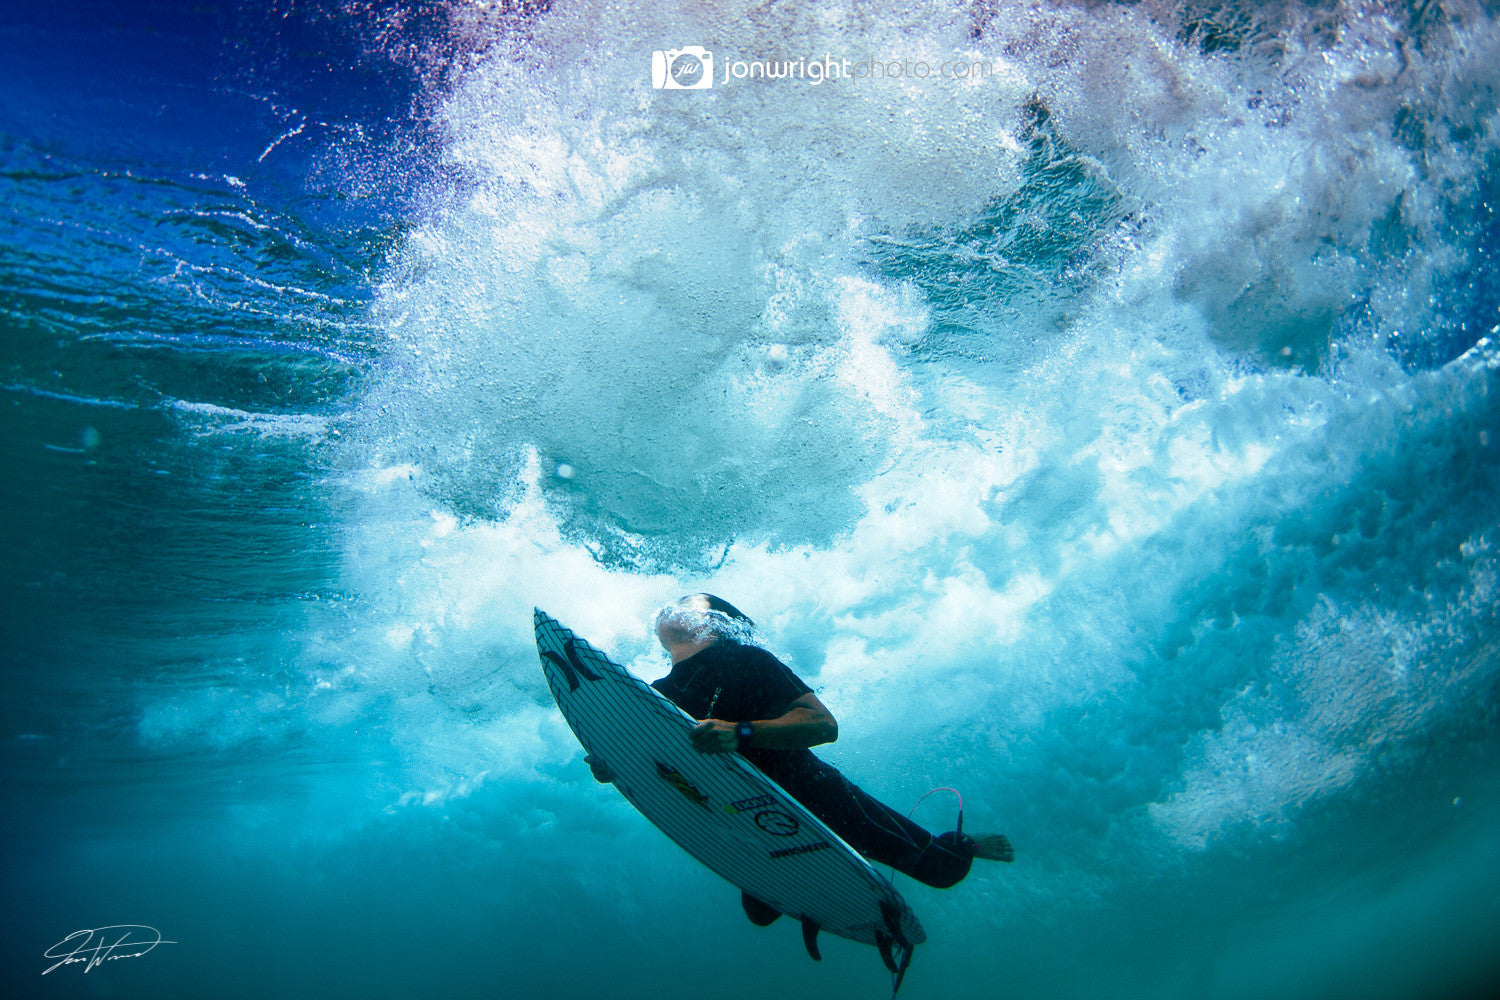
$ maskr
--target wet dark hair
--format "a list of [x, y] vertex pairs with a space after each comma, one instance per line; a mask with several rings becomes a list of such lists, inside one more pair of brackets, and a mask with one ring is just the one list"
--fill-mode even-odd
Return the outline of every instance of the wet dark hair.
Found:
[[693, 595], [707, 599], [709, 609], [723, 614], [732, 619], [741, 621], [753, 628], [755, 623], [746, 615], [728, 602], [714, 595], [706, 594]]
[[665, 626], [681, 636], [694, 640], [716, 639], [737, 642], [752, 642], [754, 631], [754, 622], [732, 604], [714, 595], [701, 593], [686, 596], [660, 609], [655, 620], [657, 628]]

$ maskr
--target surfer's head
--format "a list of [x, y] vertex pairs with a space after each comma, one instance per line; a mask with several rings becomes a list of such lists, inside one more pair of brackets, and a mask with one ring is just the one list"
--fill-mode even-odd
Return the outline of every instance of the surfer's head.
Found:
[[655, 625], [658, 636], [665, 647], [700, 644], [723, 640], [746, 643], [753, 638], [754, 622], [728, 602], [713, 595], [700, 593], [686, 596], [661, 609], [657, 614]]

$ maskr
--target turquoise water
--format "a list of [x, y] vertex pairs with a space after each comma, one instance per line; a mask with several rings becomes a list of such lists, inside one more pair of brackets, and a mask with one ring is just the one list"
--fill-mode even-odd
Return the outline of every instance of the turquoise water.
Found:
[[[706, 588], [739, 605], [841, 720], [826, 759], [902, 809], [939, 784], [964, 791], [967, 830], [1005, 830], [1019, 854], [946, 892], [900, 883], [927, 930], [901, 997], [1487, 997], [1499, 979], [1500, 797], [1497, 630], [1500, 264], [1495, 210], [1500, 28], [1483, 4], [847, 4], [684, 7], [556, 2], [518, 5], [65, 5], [8, 13], [0, 24], [0, 228], [5, 552], [3, 754], [5, 995], [21, 997], [884, 997], [890, 982], [872, 949], [831, 940], [813, 965], [794, 928], [749, 926], [730, 887], [692, 862], [589, 773], [547, 693], [530, 635], [539, 605], [651, 680], [667, 669], [644, 623], [665, 600]], [[85, 970], [45, 956], [73, 932], [131, 923], [173, 942]], [[653, 51], [711, 50], [712, 88], [653, 89]], [[952, 821], [937, 795], [917, 811], [934, 828]]]

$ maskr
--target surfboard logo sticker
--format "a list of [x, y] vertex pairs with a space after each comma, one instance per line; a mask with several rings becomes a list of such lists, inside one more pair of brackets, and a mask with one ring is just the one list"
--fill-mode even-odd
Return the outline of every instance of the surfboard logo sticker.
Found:
[[731, 815], [766, 808], [774, 805], [776, 800], [773, 795], [765, 794], [725, 804], [722, 808], [725, 813]]
[[770, 852], [769, 857], [776, 859], [830, 849], [832, 845], [826, 841], [820, 841], [814, 843], [794, 846]]
[[702, 807], [707, 807], [709, 802], [708, 797], [692, 784], [676, 769], [665, 763], [656, 761], [657, 773], [669, 784], [691, 801]]
[[765, 832], [775, 836], [786, 837], [795, 835], [800, 829], [800, 825], [794, 816], [779, 810], [771, 809], [757, 813], [754, 818], [758, 827]]
[[564, 658], [551, 651], [545, 651], [544, 655], [564, 674], [569, 684], [569, 691], [576, 691], [580, 686], [580, 676], [590, 681], [602, 680], [602, 675], [594, 668], [586, 664], [578, 652], [575, 638], [568, 638], [563, 644]]

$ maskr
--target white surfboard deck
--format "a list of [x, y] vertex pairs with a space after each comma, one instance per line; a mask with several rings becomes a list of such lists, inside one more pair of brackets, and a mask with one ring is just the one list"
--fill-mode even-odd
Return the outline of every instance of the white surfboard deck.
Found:
[[[925, 941], [925, 933], [909, 906], [886, 878], [780, 786], [738, 754], [704, 754], [692, 748], [689, 735], [696, 722], [657, 691], [538, 609], [534, 617], [538, 650], [548, 682], [564, 717], [587, 752], [605, 763], [614, 774], [614, 784], [643, 815], [698, 860], [736, 886], [792, 918], [832, 934], [877, 946], [899, 978], [914, 946]], [[899, 971], [889, 955], [894, 947]]]

